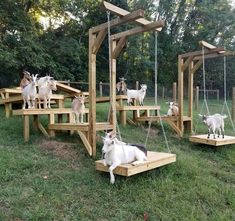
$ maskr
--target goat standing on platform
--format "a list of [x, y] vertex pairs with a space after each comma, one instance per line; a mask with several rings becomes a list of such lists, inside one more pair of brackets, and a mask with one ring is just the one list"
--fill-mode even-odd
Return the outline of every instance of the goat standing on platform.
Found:
[[141, 89], [139, 90], [131, 90], [127, 89], [127, 104], [130, 105], [132, 99], [137, 99], [139, 101], [139, 105], [142, 106], [143, 106], [143, 101], [145, 97], [147, 89], [147, 85], [146, 84], [142, 84], [140, 85]]
[[103, 162], [104, 166], [105, 166], [109, 165], [110, 181], [111, 184], [114, 184], [115, 180], [114, 173], [113, 175], [113, 170], [118, 166], [122, 164], [125, 164], [130, 163], [133, 165], [137, 165], [142, 163], [147, 160], [147, 157], [145, 151], [139, 149], [138, 147], [126, 144], [119, 141], [114, 138], [110, 138], [109, 136], [104, 138], [103, 139], [103, 145], [102, 152], [104, 156]]
[[26, 87], [31, 81], [32, 79], [30, 73], [26, 71], [23, 71], [24, 76], [23, 77], [21, 80], [20, 85], [20, 86], [22, 89]]
[[213, 135], [214, 140], [216, 138], [215, 133], [216, 135], [216, 131], [218, 131], [218, 139], [221, 134], [223, 139], [224, 137], [224, 119], [228, 117], [225, 115], [218, 114], [210, 115], [203, 115], [199, 114], [200, 117], [202, 117], [202, 121], [208, 126], [208, 140], [210, 137], [210, 133], [212, 129]]
[[167, 102], [165, 103], [169, 104], [169, 108], [167, 114], [167, 116], [178, 116], [179, 112], [178, 104], [174, 102]]
[[52, 91], [56, 91], [57, 89], [56, 85], [56, 81], [54, 80], [50, 80], [45, 84], [41, 84], [43, 85], [39, 87], [39, 92], [38, 97], [39, 103], [39, 107], [41, 110], [41, 100], [43, 100], [44, 104], [44, 109], [49, 108], [51, 108], [51, 101]]
[[124, 95], [126, 93], [127, 87], [126, 83], [125, 82], [126, 79], [123, 77], [119, 78], [120, 81], [116, 84], [117, 91], [119, 95]]
[[24, 103], [23, 104], [23, 109], [27, 108], [26, 107], [26, 102], [28, 105], [29, 110], [31, 108], [35, 108], [35, 103], [37, 91], [36, 89], [37, 75], [38, 74], [34, 75], [36, 76], [32, 75], [32, 80], [28, 85], [23, 88], [22, 94]]
[[79, 123], [80, 122], [79, 118], [81, 114], [81, 123], [84, 123], [83, 120], [85, 112], [85, 97], [83, 95], [78, 97], [76, 95], [72, 102], [72, 112], [74, 116], [74, 121], [75, 123]]

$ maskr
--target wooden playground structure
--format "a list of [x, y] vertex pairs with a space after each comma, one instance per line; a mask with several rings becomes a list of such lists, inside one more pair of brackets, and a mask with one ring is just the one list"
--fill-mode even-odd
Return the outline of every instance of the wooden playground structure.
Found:
[[[204, 41], [199, 41], [199, 45], [204, 48], [204, 51], [200, 50], [200, 51], [189, 52], [178, 56], [178, 98], [179, 110], [178, 125], [178, 129], [181, 135], [183, 135], [185, 129], [192, 134], [193, 128], [193, 79], [194, 75], [203, 63], [203, 59], [207, 59], [214, 58], [229, 56], [235, 56], [234, 52], [227, 51], [222, 47], [216, 47]], [[230, 144], [235, 144], [235, 137], [227, 136], [223, 139], [211, 139], [213, 138], [208, 139], [206, 134], [201, 135], [196, 135], [190, 136], [190, 141], [192, 142], [210, 145], [215, 146], [220, 146]], [[186, 123], [184, 120], [185, 116], [184, 115], [184, 75], [188, 73], [188, 111], [187, 115], [188, 119]]]

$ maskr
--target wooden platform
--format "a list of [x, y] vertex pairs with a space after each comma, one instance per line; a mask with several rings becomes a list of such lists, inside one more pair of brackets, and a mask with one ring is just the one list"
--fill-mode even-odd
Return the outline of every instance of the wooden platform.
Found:
[[231, 136], [227, 136], [226, 137], [226, 134], [224, 138], [219, 137], [221, 138], [212, 139], [213, 135], [210, 136], [212, 137], [208, 139], [207, 137], [208, 135], [206, 134], [202, 134], [204, 135], [196, 135], [190, 136], [189, 141], [196, 143], [204, 144], [214, 146], [221, 146], [231, 144], [235, 144], [235, 137]]
[[[89, 129], [89, 123], [78, 124], [72, 123], [53, 123], [55, 124], [50, 124], [48, 125], [48, 129], [52, 130], [56, 130], [63, 131], [63, 130], [68, 131], [88, 131]], [[113, 130], [113, 125], [108, 122], [100, 122], [96, 123], [96, 130], [99, 131], [109, 130]]]
[[[176, 155], [174, 154], [160, 152], [156, 152], [148, 151], [147, 155], [148, 157], [148, 161], [146, 161], [142, 164], [134, 166], [130, 164], [124, 164], [117, 167], [114, 171], [114, 173], [123, 176], [130, 176], [143, 172], [150, 170], [166, 165], [170, 164], [176, 161]], [[95, 166], [96, 170], [106, 172], [108, 172], [108, 167], [103, 165], [102, 160], [99, 160], [95, 162]]]

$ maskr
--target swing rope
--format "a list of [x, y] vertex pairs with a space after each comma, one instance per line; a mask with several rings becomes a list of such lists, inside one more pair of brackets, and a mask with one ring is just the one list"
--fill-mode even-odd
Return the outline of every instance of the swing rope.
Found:
[[[109, 77], [110, 91], [111, 93], [112, 75], [112, 66], [111, 61], [112, 63], [111, 58], [112, 60], [111, 55], [111, 39], [110, 22], [110, 11], [106, 11], [108, 23], [108, 40], [109, 56]], [[116, 114], [116, 106], [113, 101], [113, 97], [111, 95], [110, 97], [111, 109], [112, 113], [115, 113], [116, 128], [117, 128], [118, 135], [120, 140], [122, 141], [122, 139], [119, 126], [117, 121]]]
[[224, 113], [225, 107], [226, 107], [229, 117], [229, 119], [231, 123], [233, 129], [234, 135], [235, 133], [235, 127], [231, 116], [230, 111], [228, 107], [227, 100], [227, 78], [226, 63], [226, 58], [224, 55], [224, 61], [223, 59], [224, 63], [224, 103], [222, 108], [221, 115]]
[[[202, 47], [202, 60], [203, 74], [202, 72], [203, 76], [203, 102], [201, 107], [200, 110], [199, 114], [201, 115], [204, 109], [205, 106], [207, 113], [205, 114], [210, 115], [210, 112], [208, 106], [206, 94], [206, 80], [205, 65], [205, 50], [203, 45]], [[197, 120], [196, 125], [194, 128], [193, 133], [195, 135], [197, 131], [199, 120]]]
[[[156, 30], [155, 32], [155, 105], [159, 104], [158, 103], [157, 96], [158, 95], [157, 90], [158, 74], [158, 59], [157, 55], [158, 49], [157, 41], [158, 39], [157, 40], [158, 34]], [[159, 116], [160, 122], [164, 137], [166, 145], [167, 148], [169, 153], [171, 153], [171, 150], [170, 150], [166, 134], [163, 124], [162, 119], [160, 112], [160, 109], [159, 112]], [[148, 130], [145, 142], [145, 147], [147, 144], [149, 136], [152, 123], [152, 118], [150, 118], [149, 127], [148, 125]]]

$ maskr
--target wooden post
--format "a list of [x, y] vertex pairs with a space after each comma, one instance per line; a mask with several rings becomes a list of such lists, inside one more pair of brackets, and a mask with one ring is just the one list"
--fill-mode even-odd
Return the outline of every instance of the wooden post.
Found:
[[235, 87], [233, 87], [232, 92], [232, 118], [234, 122], [235, 120]]
[[173, 101], [176, 102], [177, 97], [176, 92], [177, 94], [177, 83], [175, 82], [173, 82]]
[[[192, 71], [194, 67], [194, 63], [192, 60], [189, 64], [189, 68], [188, 85], [188, 106], [189, 104], [188, 112], [188, 116], [192, 119], [193, 115], [193, 71]], [[186, 125], [185, 125], [188, 132], [192, 132], [192, 120], [191, 121], [188, 121]]]
[[139, 81], [136, 81], [136, 90], [139, 90]]
[[199, 102], [199, 86], [196, 86], [195, 99], [195, 109], [198, 110]]
[[162, 98], [164, 101], [165, 93], [165, 87], [163, 85], [162, 92]]
[[96, 37], [96, 35], [92, 33], [92, 29], [90, 29], [89, 32], [89, 106], [90, 104], [89, 111], [89, 129], [88, 140], [92, 148], [92, 155], [93, 157], [96, 156], [96, 53], [93, 53], [93, 45], [95, 41]]
[[103, 83], [100, 81], [99, 85], [100, 97], [104, 96], [103, 95]]
[[111, 109], [111, 111], [112, 109], [110, 122], [113, 126], [113, 130], [115, 133], [116, 129], [116, 96], [116, 60], [117, 59], [113, 58], [113, 53], [116, 47], [117, 43], [117, 41], [116, 40], [112, 40], [110, 43], [111, 47], [111, 80], [110, 91], [110, 95]]
[[184, 72], [182, 70], [183, 63], [183, 59], [179, 54], [178, 59], [178, 98], [179, 110], [179, 114], [178, 123], [179, 129], [181, 132], [181, 137], [183, 134], [183, 110], [184, 112], [183, 107], [184, 104], [183, 99], [183, 86]]
[[217, 94], [217, 101], [219, 101], [219, 89], [216, 90]]

